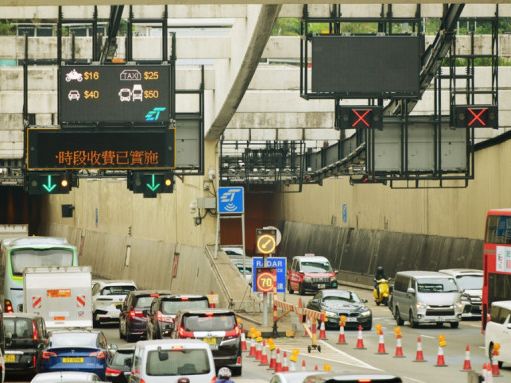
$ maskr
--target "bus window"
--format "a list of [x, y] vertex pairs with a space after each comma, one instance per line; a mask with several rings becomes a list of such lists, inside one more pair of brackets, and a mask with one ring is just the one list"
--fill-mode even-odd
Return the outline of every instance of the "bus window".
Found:
[[27, 267], [44, 267], [67, 266], [72, 266], [73, 262], [73, 253], [71, 250], [63, 249], [48, 249], [42, 250], [25, 248], [27, 249], [13, 250], [11, 253], [12, 274], [19, 276], [23, 275], [23, 270]]
[[496, 244], [511, 244], [511, 216], [489, 216], [488, 219], [487, 229], [486, 236], [486, 242]]

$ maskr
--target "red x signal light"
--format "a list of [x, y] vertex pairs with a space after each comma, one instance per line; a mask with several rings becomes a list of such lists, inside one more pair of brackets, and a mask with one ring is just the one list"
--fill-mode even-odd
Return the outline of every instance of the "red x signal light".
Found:
[[498, 128], [498, 110], [497, 106], [489, 105], [464, 105], [460, 106], [456, 106], [454, 110], [451, 113], [451, 117], [452, 125], [456, 127], [475, 128], [488, 128], [486, 127]]
[[382, 108], [378, 106], [355, 106], [357, 107], [338, 106], [336, 112], [336, 129], [382, 129], [383, 125], [383, 115]]

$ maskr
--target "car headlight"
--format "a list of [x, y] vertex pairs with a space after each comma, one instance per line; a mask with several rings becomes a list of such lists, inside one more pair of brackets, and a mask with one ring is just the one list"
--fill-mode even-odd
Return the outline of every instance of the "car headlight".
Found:
[[335, 276], [331, 276], [330, 279], [331, 283], [332, 282], [336, 281], [336, 277]]
[[330, 311], [325, 311], [326, 316], [329, 317], [337, 317], [338, 315], [337, 313]]
[[461, 295], [461, 302], [466, 303], [468, 303], [470, 300], [468, 296], [466, 295]]
[[304, 282], [311, 282], [312, 280], [313, 279], [309, 277], [305, 277], [304, 280]]
[[458, 311], [462, 311], [463, 309], [464, 304], [463, 303], [461, 300], [459, 300], [455, 302], [454, 308]]
[[416, 305], [416, 309], [419, 310], [426, 310], [428, 306], [427, 305], [427, 304], [420, 302], [419, 301]]
[[371, 315], [371, 311], [369, 310], [365, 310], [367, 311], [362, 311], [360, 314], [361, 317], [367, 317]]

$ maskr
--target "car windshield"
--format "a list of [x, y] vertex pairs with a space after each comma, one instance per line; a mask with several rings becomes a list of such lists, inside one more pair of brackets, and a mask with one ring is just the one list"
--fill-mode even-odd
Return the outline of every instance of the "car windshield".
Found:
[[12, 272], [14, 275], [21, 276], [25, 268], [30, 267], [41, 267], [64, 266], [72, 266], [73, 258], [73, 254], [71, 250], [63, 249], [38, 249], [27, 248], [23, 249], [12, 250], [11, 257]]
[[163, 300], [161, 306], [161, 312], [164, 314], [170, 314], [172, 315], [176, 313], [181, 310], [206, 309], [209, 307], [209, 302], [205, 297], [204, 299], [182, 300], [174, 300], [170, 301], [166, 300]]
[[50, 347], [53, 348], [81, 347], [88, 348], [97, 348], [97, 334], [93, 333], [83, 333], [79, 332], [79, 333], [68, 332], [66, 333], [55, 333], [51, 336], [50, 341]]
[[236, 325], [236, 321], [234, 315], [230, 314], [228, 315], [189, 315], [185, 316], [184, 321], [184, 326], [187, 331], [228, 331], [233, 329]]
[[146, 308], [150, 307], [155, 297], [149, 296], [139, 296], [137, 300], [136, 299], [136, 303], [135, 307], [140, 308]]
[[301, 265], [300, 271], [305, 272], [328, 272], [332, 271], [332, 269], [330, 263], [326, 262], [303, 261], [299, 264]]
[[210, 365], [207, 351], [204, 349], [184, 349], [180, 350], [161, 350], [149, 351], [147, 359], [146, 370], [148, 376], [182, 376], [204, 374], [208, 374], [210, 371]]
[[111, 365], [120, 366], [131, 367], [131, 362], [133, 357], [134, 351], [135, 350], [119, 350], [114, 354]]
[[32, 338], [32, 320], [27, 318], [4, 318], [4, 327], [6, 336], [12, 338], [13, 340], [16, 339]]
[[115, 286], [108, 286], [102, 289], [101, 294], [102, 295], [126, 295], [130, 292], [136, 290], [135, 286], [131, 285], [119, 285]]
[[435, 293], [439, 292], [442, 293], [453, 292], [457, 292], [458, 290], [457, 286], [453, 278], [425, 278], [417, 281], [417, 288], [418, 292], [425, 293]]
[[481, 290], [483, 285], [483, 276], [481, 275], [461, 275], [456, 277], [456, 282], [460, 288], [460, 289], [465, 290]]
[[327, 295], [323, 297], [323, 301], [326, 302], [330, 303], [338, 301], [350, 302], [354, 302], [358, 303], [361, 302], [360, 298], [354, 293], [347, 291], [343, 292], [339, 291], [335, 293], [337, 294]]

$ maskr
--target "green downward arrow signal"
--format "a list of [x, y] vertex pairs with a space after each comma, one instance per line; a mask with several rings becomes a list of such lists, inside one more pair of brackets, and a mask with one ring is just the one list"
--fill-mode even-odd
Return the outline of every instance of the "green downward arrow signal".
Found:
[[52, 177], [53, 176], [49, 175], [47, 177], [47, 184], [43, 184], [43, 188], [49, 193], [50, 193], [54, 190], [57, 185], [54, 183], [52, 183]]
[[155, 192], [160, 186], [160, 184], [158, 182], [156, 185], [155, 180], [155, 176], [153, 173], [152, 178], [152, 183], [150, 184], [146, 184], [147, 187], [153, 192]]

